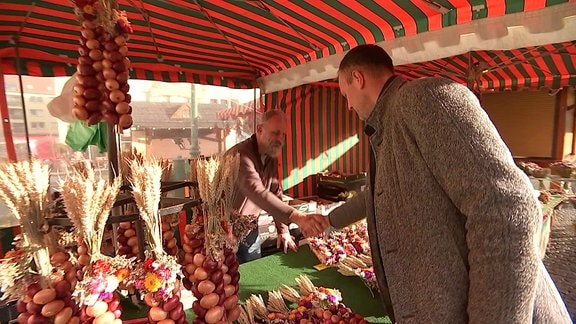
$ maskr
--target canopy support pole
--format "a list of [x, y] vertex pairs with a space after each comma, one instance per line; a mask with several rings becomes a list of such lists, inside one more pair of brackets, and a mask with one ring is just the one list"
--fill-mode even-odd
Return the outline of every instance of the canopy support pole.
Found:
[[15, 35], [13, 39], [15, 47], [16, 61], [16, 65], [18, 77], [19, 86], [20, 90], [20, 97], [22, 106], [24, 129], [26, 144], [28, 156], [28, 160], [32, 158], [32, 153], [30, 143], [28, 124], [27, 116], [25, 99], [23, 86], [22, 73], [21, 61], [19, 53], [19, 44], [18, 40], [19, 36]]
[[253, 90], [253, 133], [256, 133], [257, 117], [257, 107], [256, 102], [257, 98], [256, 89], [255, 87]]
[[116, 177], [120, 175], [119, 162], [119, 142], [116, 137], [120, 135], [115, 132], [115, 126], [106, 122], [107, 136], [107, 147], [109, 167], [108, 177], [111, 184]]
[[[16, 162], [17, 158], [15, 148], [11, 127], [10, 119], [7, 100], [6, 91], [0, 90], [0, 116], [2, 119], [2, 126], [4, 138], [8, 159], [12, 162]], [[0, 89], [6, 89], [5, 84], [3, 69], [3, 64], [0, 59]]]
[[22, 31], [35, 6], [35, 2], [33, 2], [30, 7], [26, 14], [22, 23], [19, 27], [18, 32], [11, 37], [11, 42], [14, 46], [15, 50], [16, 67], [18, 76], [20, 91], [20, 95], [22, 106], [24, 126], [26, 144], [27, 148], [28, 155], [28, 159], [32, 159], [32, 154], [30, 144], [28, 125], [24, 92], [23, 86], [22, 75], [22, 71], [21, 60], [19, 50], [19, 38]]

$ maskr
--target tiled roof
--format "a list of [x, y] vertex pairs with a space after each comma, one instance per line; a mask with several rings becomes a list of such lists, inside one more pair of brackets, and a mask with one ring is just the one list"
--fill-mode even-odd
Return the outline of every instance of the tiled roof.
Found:
[[[143, 102], [132, 102], [131, 105], [133, 109], [132, 114], [135, 127], [163, 129], [170, 128], [191, 128], [190, 107], [188, 103]], [[198, 104], [199, 121], [198, 123], [200, 128], [209, 128], [218, 125], [222, 126], [222, 121], [216, 117], [217, 111], [223, 110], [227, 108], [224, 104], [208, 103]]]

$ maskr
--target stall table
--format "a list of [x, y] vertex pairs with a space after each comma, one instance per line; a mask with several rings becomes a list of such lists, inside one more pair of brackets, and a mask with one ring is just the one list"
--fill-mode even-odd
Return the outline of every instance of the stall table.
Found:
[[[307, 275], [316, 287], [322, 286], [328, 288], [338, 288], [342, 294], [343, 302], [354, 311], [364, 316], [369, 323], [391, 323], [384, 310], [378, 294], [373, 295], [371, 291], [367, 288], [359, 277], [347, 277], [337, 272], [335, 268], [329, 268], [319, 271], [313, 267], [319, 263], [307, 245], [302, 245], [297, 253], [291, 252], [287, 254], [278, 253], [245, 263], [240, 265], [239, 270], [241, 275], [239, 296], [242, 303], [252, 294], [261, 295], [266, 301], [268, 297], [267, 291], [278, 290], [282, 284], [296, 286], [295, 278], [301, 275]], [[145, 307], [139, 310], [125, 300], [123, 314], [123, 319], [130, 324], [146, 323], [146, 314]], [[192, 309], [187, 309], [186, 314], [187, 323], [192, 323], [193, 315]]]
[[554, 212], [558, 206], [567, 200], [567, 195], [553, 195], [551, 199], [546, 204], [542, 204], [543, 220], [542, 228], [541, 232], [540, 249], [540, 256], [544, 257], [547, 249], [550, 235], [551, 232], [552, 220]]
[[297, 253], [291, 252], [286, 254], [280, 253], [271, 255], [240, 265], [240, 300], [244, 301], [252, 294], [260, 294], [267, 301], [267, 291], [276, 290], [283, 284], [291, 286], [296, 286], [295, 278], [302, 274], [308, 276], [315, 286], [322, 286], [328, 288], [336, 288], [341, 291], [344, 303], [354, 311], [364, 316], [369, 323], [391, 323], [383, 307], [378, 295], [373, 295], [371, 291], [367, 288], [359, 277], [347, 277], [337, 272], [336, 268], [329, 268], [319, 271], [313, 267], [319, 263], [307, 245], [302, 245]]

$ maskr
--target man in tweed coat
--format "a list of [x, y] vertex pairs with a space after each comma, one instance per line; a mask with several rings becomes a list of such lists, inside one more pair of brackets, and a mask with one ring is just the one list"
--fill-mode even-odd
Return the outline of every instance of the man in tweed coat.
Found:
[[329, 214], [329, 223], [339, 229], [366, 216], [375, 270], [385, 306], [396, 323], [477, 323], [481, 324], [510, 323], [571, 323], [570, 316], [537, 252], [543, 214], [528, 178], [517, 168], [509, 151], [473, 93], [463, 86], [442, 78], [425, 78], [409, 82], [394, 74], [392, 60], [382, 48], [374, 45], [361, 45], [349, 51], [340, 64], [338, 75], [339, 86], [349, 105], [365, 121], [371, 149], [369, 188]]

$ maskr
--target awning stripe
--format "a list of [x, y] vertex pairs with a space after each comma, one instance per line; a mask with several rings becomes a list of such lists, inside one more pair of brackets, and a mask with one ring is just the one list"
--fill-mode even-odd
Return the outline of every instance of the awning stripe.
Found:
[[511, 7], [507, 4], [505, 4], [498, 0], [486, 0], [485, 3], [487, 10], [486, 9], [488, 16], [501, 16], [505, 14], [506, 12], [506, 8]]
[[[310, 38], [314, 39], [317, 46], [331, 46], [336, 48], [339, 53], [346, 49], [340, 44], [346, 41], [342, 36], [332, 29], [326, 27], [325, 25], [319, 24], [320, 20], [307, 13], [298, 14], [288, 7], [289, 2], [284, 3], [278, 2], [272, 2], [267, 5], [274, 14], [282, 19], [295, 28], [298, 32], [303, 34]], [[329, 54], [335, 54], [336, 52], [329, 52]]]
[[[359, 1], [272, 1], [261, 4], [250, 1], [216, 1], [198, 0], [200, 7], [194, 3], [185, 1], [144, 0], [140, 2], [119, 0], [121, 9], [126, 10], [135, 32], [129, 43], [129, 56], [134, 63], [137, 75], [165, 80], [188, 78], [220, 83], [220, 74], [227, 80], [238, 78], [240, 84], [254, 84], [253, 80], [320, 58], [341, 53], [358, 44], [369, 43], [409, 36], [488, 17], [495, 17], [518, 12], [536, 10], [559, 4], [566, 4], [571, 0], [529, 0], [523, 1], [501, 0], [446, 0], [434, 2], [449, 10], [443, 14], [422, 1], [397, 1], [379, 0], [367, 2]], [[54, 0], [36, 1], [34, 7], [24, 0], [0, 0], [1, 8], [7, 8], [0, 13], [0, 52], [4, 64], [15, 55], [9, 39], [23, 27], [19, 42], [22, 58], [27, 60], [42, 57], [42, 61], [52, 61], [45, 69], [30, 68], [31, 72], [49, 74], [73, 71], [69, 68], [54, 68], [77, 57], [79, 27], [71, 3]], [[549, 57], [529, 60], [529, 64], [516, 64], [482, 76], [482, 85], [501, 89], [522, 87], [555, 86], [573, 83], [574, 68], [573, 59], [556, 53]], [[423, 75], [447, 75], [460, 82], [466, 78], [456, 75], [450, 76], [450, 72], [467, 70], [467, 59], [462, 55], [427, 64], [419, 63], [404, 69], [410, 76]], [[486, 59], [490, 56], [495, 62], [515, 56], [521, 59], [543, 55], [537, 50], [533, 53], [495, 51], [498, 56], [473, 53], [473, 57]], [[540, 48], [546, 51], [556, 50], [560, 44]], [[25, 24], [24, 17], [29, 9], [33, 9]], [[157, 51], [165, 61], [157, 62]], [[213, 21], [206, 19], [206, 13]]]
[[437, 30], [442, 28], [442, 15], [438, 12], [432, 9], [422, 1], [413, 1], [415, 2], [410, 2], [419, 9], [425, 16], [428, 21], [428, 26], [427, 30], [432, 31]]
[[[403, 28], [403, 35], [415, 35], [418, 31], [416, 23], [414, 20], [415, 18], [407, 13], [403, 8], [398, 5], [392, 0], [386, 7], [388, 11], [396, 17], [400, 21]], [[425, 30], [421, 30], [420, 32], [427, 31]]]
[[[356, 113], [347, 109], [346, 104], [337, 88], [306, 85], [265, 95], [265, 110], [281, 107], [287, 114], [290, 126], [287, 130], [286, 141], [279, 163], [279, 169], [282, 173], [283, 183], [283, 189], [289, 194], [295, 197], [311, 196], [316, 193], [312, 177], [325, 169], [347, 173], [367, 172], [368, 164], [367, 138], [361, 133], [362, 124]], [[347, 140], [356, 135], [360, 141], [356, 143]], [[326, 161], [333, 161], [331, 165]]]

